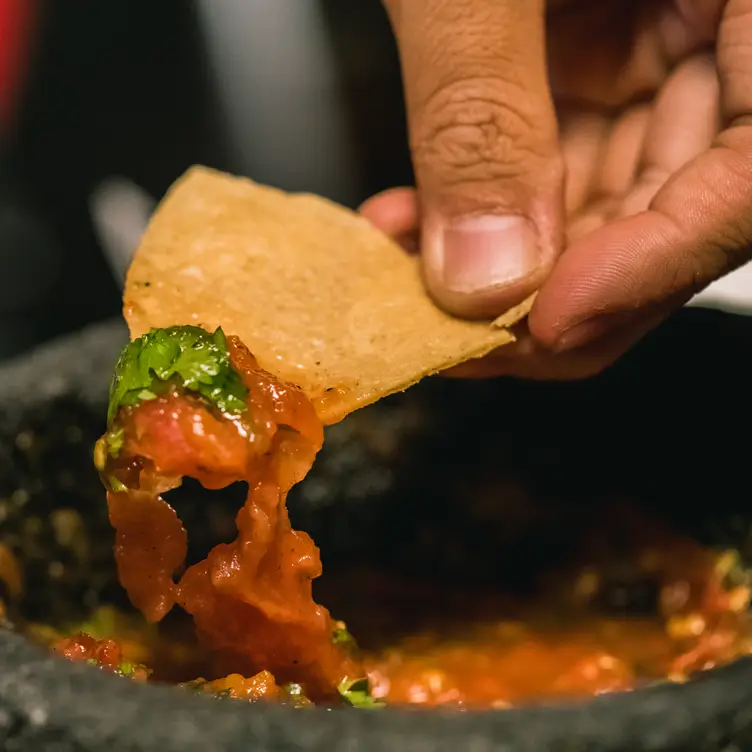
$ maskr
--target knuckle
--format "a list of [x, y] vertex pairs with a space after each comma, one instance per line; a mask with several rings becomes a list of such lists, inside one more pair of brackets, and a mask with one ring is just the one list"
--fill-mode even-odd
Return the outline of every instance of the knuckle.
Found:
[[444, 183], [502, 179], [518, 176], [533, 161], [547, 161], [555, 156], [555, 135], [546, 131], [546, 123], [552, 119], [536, 99], [512, 84], [494, 79], [475, 79], [453, 81], [434, 93], [420, 106], [411, 138], [412, 153], [417, 170], [431, 172]]
[[706, 239], [702, 246], [690, 249], [685, 264], [678, 269], [674, 289], [687, 290], [696, 295], [709, 284], [742, 265], [749, 260], [752, 241], [748, 240], [732, 226], [716, 229], [712, 235]]
[[675, 267], [674, 289], [698, 292], [711, 282], [747, 262], [752, 250], [752, 214], [748, 208], [752, 203], [752, 128], [739, 126], [723, 132], [714, 147], [687, 176], [691, 190], [691, 209], [687, 201], [687, 189], [679, 190], [680, 181], [662, 197], [658, 197], [655, 207], [673, 219], [677, 236], [683, 238], [682, 249], [674, 261]]
[[[697, 255], [703, 255], [705, 267], [711, 275], [718, 276], [747, 261], [752, 240], [752, 216], [747, 208], [752, 200], [752, 154], [745, 154], [736, 149], [729, 149], [721, 155], [726, 158], [718, 160], [716, 168], [700, 175], [701, 184], [714, 218], [713, 229], [705, 243], [704, 254], [697, 251]], [[743, 190], [739, 191], [739, 186], [744, 186]]]
[[711, 280], [708, 273], [708, 258], [696, 252], [690, 252], [687, 256], [679, 259], [671, 273], [670, 286], [670, 291], [683, 292], [689, 296], [693, 296], [701, 291]]

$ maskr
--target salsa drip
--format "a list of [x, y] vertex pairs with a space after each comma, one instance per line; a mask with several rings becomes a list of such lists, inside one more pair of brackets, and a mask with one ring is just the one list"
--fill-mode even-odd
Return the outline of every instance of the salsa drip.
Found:
[[[110, 520], [116, 532], [115, 553], [120, 580], [134, 605], [151, 621], [159, 621], [177, 604], [193, 617], [198, 636], [233, 668], [249, 675], [266, 669], [280, 682], [298, 681], [313, 700], [336, 698], [342, 682], [365, 674], [360, 663], [332, 638], [336, 626], [327, 610], [312, 599], [312, 581], [323, 571], [318, 549], [306, 533], [292, 529], [285, 501], [290, 488], [305, 476], [323, 442], [323, 429], [310, 402], [298, 388], [282, 382], [262, 369], [238, 338], [228, 338], [229, 359], [248, 389], [247, 410], [237, 416], [223, 414], [205, 400], [173, 383], [160, 395], [120, 409], [109, 431], [121, 434], [121, 445], [116, 457], [109, 456], [102, 472], [106, 483]], [[206, 489], [219, 489], [236, 482], [248, 483], [248, 496], [236, 519], [238, 535], [232, 543], [216, 545], [205, 559], [179, 574], [187, 554], [187, 534], [176, 513], [161, 494], [180, 485], [183, 476], [195, 477]]]
[[[373, 709], [386, 702], [416, 707], [499, 708], [543, 700], [629, 690], [649, 680], [684, 681], [693, 673], [752, 652], [752, 629], [748, 613], [752, 581], [735, 554], [713, 551], [626, 506], [604, 504], [604, 515], [587, 527], [575, 561], [560, 569], [533, 596], [516, 603], [501, 593], [438, 590], [432, 609], [429, 584], [391, 577], [383, 588], [358, 576], [357, 586], [336, 596], [341, 581], [324, 600], [349, 614], [365, 647], [362, 660], [348, 631], [312, 598], [312, 580], [321, 575], [320, 553], [308, 535], [291, 528], [286, 505], [287, 492], [306, 475], [323, 441], [323, 429], [314, 408], [301, 391], [265, 372], [239, 340], [191, 326], [154, 330], [129, 344], [121, 356], [111, 390], [108, 432], [98, 444], [95, 460], [108, 490], [109, 517], [116, 532], [115, 554], [120, 580], [134, 605], [152, 622], [159, 622], [177, 604], [192, 617], [197, 635], [211, 655], [209, 676], [182, 685], [214, 696], [273, 701], [301, 708], [320, 701]], [[187, 533], [163, 494], [179, 486], [186, 475], [211, 490], [239, 482], [247, 484], [248, 496], [236, 519], [237, 539], [214, 547], [203, 561], [186, 568]], [[152, 680], [178, 682], [206, 667], [202, 659], [182, 665], [180, 677], [164, 675], [164, 644], [147, 640], [140, 646], [113, 639], [114, 629], [99, 630], [98, 640], [78, 627], [53, 646], [66, 657], [136, 678], [143, 676], [141, 661], [154, 670]], [[628, 583], [647, 584], [655, 602], [640, 617], [630, 616], [613, 597]], [[351, 611], [358, 598], [367, 598], [366, 609]], [[0, 577], [14, 576], [0, 558]]]

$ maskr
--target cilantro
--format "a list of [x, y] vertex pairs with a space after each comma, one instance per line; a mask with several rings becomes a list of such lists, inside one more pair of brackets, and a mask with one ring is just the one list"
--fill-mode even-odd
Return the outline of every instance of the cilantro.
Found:
[[124, 443], [124, 430], [121, 426], [111, 429], [102, 437], [96, 442], [94, 450], [94, 459], [95, 467], [101, 472], [105, 469], [108, 455], [113, 458], [117, 458]]
[[379, 709], [385, 707], [385, 703], [377, 700], [371, 696], [370, 691], [369, 683], [367, 678], [363, 678], [352, 680], [345, 678], [338, 686], [338, 691], [340, 695], [347, 703], [353, 707], [361, 709]]
[[115, 672], [117, 675], [135, 680], [146, 680], [151, 676], [152, 671], [142, 664], [135, 664], [131, 662], [125, 661], [120, 663]]
[[356, 642], [345, 626], [336, 626], [332, 633], [332, 640], [333, 644], [349, 645]]
[[106, 437], [106, 445], [107, 451], [113, 458], [117, 457], [124, 442], [124, 430], [121, 426], [117, 428], [114, 428], [107, 432]]
[[[220, 327], [213, 334], [196, 326], [178, 326], [168, 328], [154, 329], [127, 345], [122, 352], [117, 364], [110, 391], [108, 414], [108, 424], [111, 424], [120, 408], [156, 398], [165, 388], [166, 382], [174, 380], [186, 390], [196, 392], [224, 413], [236, 414], [246, 409], [247, 390], [240, 376], [231, 365], [225, 336]], [[107, 442], [109, 451], [117, 453], [122, 443], [115, 430]]]
[[123, 483], [114, 475], [110, 474], [111, 475], [101, 476], [107, 490], [109, 490], [115, 493], [122, 493], [128, 491], [128, 487]]
[[351, 655], [357, 654], [358, 646], [354, 638], [345, 627], [344, 622], [338, 622], [336, 627], [332, 630], [332, 643], [339, 646], [347, 653]]

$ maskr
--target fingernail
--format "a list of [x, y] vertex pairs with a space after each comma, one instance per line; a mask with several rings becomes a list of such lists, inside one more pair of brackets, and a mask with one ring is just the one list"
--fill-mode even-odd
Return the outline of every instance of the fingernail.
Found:
[[600, 337], [615, 326], [618, 322], [614, 316], [610, 315], [601, 315], [580, 323], [567, 330], [561, 335], [552, 348], [556, 353], [560, 353], [577, 348], [581, 347]]
[[441, 257], [443, 282], [449, 290], [464, 293], [471, 293], [494, 287], [507, 285], [525, 278], [536, 269], [539, 263], [538, 239], [529, 222], [519, 215], [490, 215], [463, 219], [448, 226], [443, 230]]

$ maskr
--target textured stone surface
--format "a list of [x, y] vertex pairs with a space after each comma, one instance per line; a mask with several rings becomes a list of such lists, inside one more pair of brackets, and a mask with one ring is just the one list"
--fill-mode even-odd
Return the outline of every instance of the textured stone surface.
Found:
[[11, 412], [34, 405], [39, 405], [53, 398], [66, 394], [74, 394], [91, 406], [98, 406], [104, 403], [109, 387], [109, 378], [120, 351], [127, 341], [127, 330], [124, 323], [118, 320], [94, 325], [77, 334], [66, 337], [40, 348], [25, 356], [11, 361], [0, 368], [1, 402], [3, 409]]
[[[724, 439], [737, 424], [749, 425], [752, 407], [743, 389], [752, 375], [747, 356], [750, 323], [690, 314], [683, 324], [653, 338], [635, 356], [596, 384], [563, 386], [430, 384], [330, 430], [328, 446], [311, 478], [293, 500], [294, 514], [312, 531], [333, 565], [346, 564], [369, 544], [373, 557], [390, 557], [393, 568], [441, 566], [441, 544], [409, 559], [411, 536], [431, 522], [444, 540], [457, 521], [448, 480], [460, 472], [467, 484], [495, 458], [494, 474], [508, 475], [507, 496], [515, 483], [542, 495], [574, 503], [579, 495], [591, 501], [622, 490], [655, 504], [665, 499], [666, 514], [712, 502], [713, 512], [730, 499], [743, 511], [749, 505], [745, 493], [732, 500], [732, 488], [744, 488], [747, 446]], [[684, 686], [666, 686], [606, 697], [582, 705], [452, 717], [386, 712], [288, 710], [212, 700], [165, 688], [140, 686], [50, 656], [11, 633], [0, 631], [0, 748], [8, 752], [290, 752], [294, 750], [388, 752], [401, 750], [495, 752], [736, 752], [752, 748], [752, 664], [748, 659]], [[126, 335], [122, 324], [101, 325], [0, 369], [0, 449], [11, 447], [10, 454], [0, 454], [0, 482], [12, 485], [18, 429], [61, 404], [78, 405], [96, 433], [111, 368]], [[478, 529], [493, 526], [471, 513], [456, 538], [486, 552], [498, 549], [492, 540], [478, 547]], [[374, 536], [388, 537], [397, 513], [409, 518], [401, 538], [382, 547], [373, 545]], [[43, 457], [28, 461], [23, 472], [45, 475], [51, 446]], [[511, 409], [497, 410], [492, 397], [501, 389], [513, 396]], [[89, 451], [78, 443], [71, 461]], [[524, 532], [525, 520], [516, 519], [517, 532]], [[747, 525], [737, 510], [734, 525]], [[436, 457], [453, 457], [448, 467]], [[455, 564], [443, 564], [450, 576]], [[472, 485], [462, 492], [472, 498]]]
[[355, 752], [396, 752], [412, 750], [423, 752], [660, 752], [739, 752], [752, 746], [752, 662], [746, 660], [689, 685], [661, 687], [621, 696], [605, 696], [585, 705], [452, 717], [390, 711], [322, 710], [287, 710], [214, 700], [162, 687], [141, 686], [106, 675], [84, 665], [69, 664], [46, 655], [14, 636], [5, 634], [0, 641], [0, 747], [6, 752], [257, 752]]

